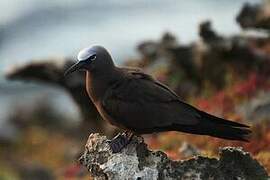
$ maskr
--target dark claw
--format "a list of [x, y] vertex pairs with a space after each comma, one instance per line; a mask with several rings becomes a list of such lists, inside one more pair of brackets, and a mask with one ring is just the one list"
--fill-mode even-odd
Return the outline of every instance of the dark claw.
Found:
[[127, 134], [122, 133], [124, 134], [119, 134], [114, 138], [112, 140], [108, 142], [111, 148], [113, 153], [117, 153], [121, 151], [124, 147], [129, 144], [130, 140], [126, 135]]

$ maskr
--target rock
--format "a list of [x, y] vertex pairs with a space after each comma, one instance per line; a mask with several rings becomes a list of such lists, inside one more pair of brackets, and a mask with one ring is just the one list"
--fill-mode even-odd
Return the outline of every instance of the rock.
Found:
[[[182, 97], [186, 97], [191, 94], [197, 91], [197, 87], [200, 82], [200, 77], [198, 74], [198, 70], [195, 66], [194, 61], [194, 48], [193, 44], [184, 45], [180, 44], [175, 36], [168, 32], [163, 34], [161, 38], [157, 41], [146, 41], [139, 44], [137, 48], [139, 52], [142, 57], [143, 65], [144, 70], [152, 75], [160, 81], [166, 84], [179, 93]], [[181, 80], [181, 86], [179, 85]]]
[[14, 80], [29, 81], [38, 83], [42, 83], [59, 87], [63, 89], [69, 93], [78, 106], [83, 120], [80, 129], [89, 134], [89, 130], [92, 132], [103, 132], [109, 135], [114, 133], [115, 131], [113, 127], [101, 119], [94, 105], [88, 96], [85, 87], [84, 72], [75, 72], [72, 76], [64, 77], [64, 73], [66, 69], [70, 67], [74, 62], [74, 60], [67, 58], [62, 59], [60, 58], [53, 58], [49, 59], [38, 60], [21, 65], [12, 67], [6, 72], [5, 77], [10, 80]]
[[248, 3], [244, 4], [244, 5], [239, 13], [236, 18], [237, 24], [238, 22], [242, 29], [254, 29], [265, 30], [269, 32], [270, 28], [270, 5], [269, 1], [264, 1], [263, 3], [255, 4], [250, 4]]
[[215, 30], [214, 32], [211, 21], [207, 20], [208, 21], [202, 21], [204, 22], [200, 23], [199, 28], [199, 35], [202, 39], [204, 41], [208, 43], [219, 43], [219, 42], [224, 40], [223, 36], [222, 38]]
[[193, 145], [186, 142], [183, 142], [178, 151], [179, 151], [179, 154], [180, 152], [182, 156], [186, 158], [189, 157], [199, 155], [200, 153], [199, 149], [198, 149], [194, 146]]
[[150, 40], [140, 43], [137, 47], [138, 52], [145, 58], [151, 61], [151, 62], [157, 60], [155, 59], [161, 56], [168, 56], [168, 50], [178, 46], [178, 43], [176, 37], [170, 33], [167, 32], [163, 34], [160, 40], [156, 41], [150, 41]]
[[141, 179], [194, 179], [192, 180], [203, 179], [225, 180], [232, 179], [245, 179], [249, 180], [256, 179], [267, 179], [268, 177], [266, 170], [255, 160], [251, 156], [249, 153], [245, 152], [240, 148], [228, 147], [220, 149], [219, 159], [200, 156], [194, 157], [188, 160], [180, 161], [174, 161], [169, 159], [166, 154], [160, 151], [150, 151], [144, 141], [142, 137], [134, 136], [130, 144], [119, 153], [112, 153], [109, 146], [107, 137], [96, 134], [91, 134], [86, 144], [84, 154], [79, 158], [80, 163], [88, 169], [92, 177], [97, 180], [110, 179], [132, 179], [136, 180]]
[[[200, 24], [199, 28], [199, 32], [202, 42], [203, 46], [205, 46], [205, 49], [199, 53], [200, 65], [199, 70], [199, 74], [203, 82], [207, 81], [206, 82], [217, 89], [223, 89], [226, 85], [226, 74], [233, 72], [241, 79], [246, 79], [249, 73], [259, 71], [258, 74], [268, 74], [269, 70], [268, 71], [269, 58], [268, 54], [263, 52], [261, 47], [266, 46], [267, 42], [269, 42], [269, 38], [250, 37], [246, 36], [236, 35], [228, 37], [220, 35], [219, 33], [215, 31], [212, 25], [211, 21], [205, 21]], [[219, 68], [214, 68], [216, 64], [220, 64]]]
[[[215, 90], [221, 90], [228, 84], [228, 75], [234, 74], [240, 79], [247, 79], [249, 72], [257, 72], [260, 74], [267, 74], [268, 77], [270, 59], [268, 54], [262, 50], [267, 49], [269, 42], [269, 37], [258, 37], [244, 36], [240, 34], [231, 36], [225, 36], [217, 31], [210, 20], [206, 20], [199, 25], [198, 29], [200, 37], [200, 41], [187, 44], [182, 44], [176, 37], [169, 33], [164, 33], [159, 40], [153, 41], [146, 41], [139, 44], [137, 48], [141, 56], [140, 67], [153, 76], [170, 87], [184, 99], [200, 94], [205, 87]], [[217, 66], [218, 63], [220, 68], [212, 68]]]
[[9, 80], [14, 80], [29, 81], [41, 83], [45, 83], [51, 85], [58, 86], [68, 91], [71, 95], [75, 101], [79, 106], [83, 116], [84, 116], [84, 119], [96, 119], [97, 115], [97, 111], [95, 110], [94, 106], [91, 101], [88, 97], [85, 88], [84, 73], [80, 72], [75, 73], [74, 76], [66, 77], [66, 79], [63, 75], [66, 69], [72, 65], [74, 61], [70, 59], [61, 59], [53, 58], [51, 59], [45, 59], [27, 63], [22, 65], [10, 67], [6, 72], [5, 77]]
[[262, 92], [260, 93], [251, 99], [245, 102], [240, 106], [237, 109], [238, 113], [242, 115], [244, 119], [245, 119], [255, 124], [263, 120], [265, 120], [270, 121], [270, 92]]

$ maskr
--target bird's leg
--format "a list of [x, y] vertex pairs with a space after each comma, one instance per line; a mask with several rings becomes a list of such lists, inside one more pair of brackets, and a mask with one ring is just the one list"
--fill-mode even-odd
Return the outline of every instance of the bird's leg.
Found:
[[133, 136], [133, 133], [132, 133], [128, 131], [123, 132], [125, 133], [119, 134], [116, 136], [110, 141], [109, 140], [109, 144], [113, 152], [113, 153], [117, 153], [121, 151], [124, 147], [129, 144]]

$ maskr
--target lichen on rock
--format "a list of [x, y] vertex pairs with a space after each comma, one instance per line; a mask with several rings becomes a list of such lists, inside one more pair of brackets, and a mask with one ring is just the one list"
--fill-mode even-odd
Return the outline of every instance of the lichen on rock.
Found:
[[80, 158], [80, 163], [87, 167], [92, 177], [97, 180], [110, 179], [132, 179], [136, 180], [143, 179], [190, 179], [197, 180], [201, 179], [226, 180], [230, 179], [259, 180], [268, 179], [267, 171], [255, 160], [251, 157], [249, 153], [245, 152], [240, 148], [230, 147], [221, 148], [219, 155], [219, 159], [200, 156], [191, 157], [191, 159], [179, 161], [174, 161], [168, 158], [166, 154], [160, 151], [152, 151], [148, 149], [142, 137], [138, 136], [134, 136], [130, 144], [118, 153], [112, 153], [106, 137], [98, 134], [90, 134], [90, 135], [86, 144], [84, 153]]

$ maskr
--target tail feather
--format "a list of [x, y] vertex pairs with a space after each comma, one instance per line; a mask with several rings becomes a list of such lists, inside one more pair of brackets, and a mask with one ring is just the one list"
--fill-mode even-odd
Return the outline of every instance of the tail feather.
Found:
[[199, 124], [193, 125], [187, 125], [173, 124], [172, 126], [168, 127], [162, 127], [164, 128], [159, 127], [156, 131], [163, 131], [172, 130], [184, 132], [193, 134], [206, 135], [207, 135], [224, 139], [233, 140], [243, 141], [248, 142], [252, 132], [249, 126], [239, 123], [231, 121], [216, 117], [207, 113], [200, 111], [199, 112], [199, 113], [201, 117], [199, 120]]
[[200, 114], [202, 118], [201, 121], [201, 125], [204, 130], [204, 133], [208, 134], [208, 135], [220, 138], [232, 140], [237, 140], [244, 141], [248, 142], [252, 132], [249, 126], [239, 123], [231, 121], [216, 117], [207, 113], [200, 111]]
[[200, 115], [205, 119], [208, 118], [206, 119], [210, 119], [215, 122], [220, 124], [236, 127], [244, 127], [249, 128], [250, 126], [236, 122], [227, 120], [214, 116], [202, 111], [200, 111]]

